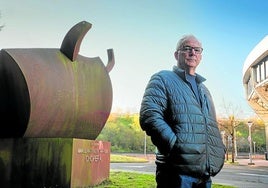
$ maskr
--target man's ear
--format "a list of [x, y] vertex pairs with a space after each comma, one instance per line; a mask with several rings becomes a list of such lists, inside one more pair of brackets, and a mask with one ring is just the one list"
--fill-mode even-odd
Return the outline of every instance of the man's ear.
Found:
[[174, 54], [175, 59], [178, 61], [178, 51], [175, 51]]

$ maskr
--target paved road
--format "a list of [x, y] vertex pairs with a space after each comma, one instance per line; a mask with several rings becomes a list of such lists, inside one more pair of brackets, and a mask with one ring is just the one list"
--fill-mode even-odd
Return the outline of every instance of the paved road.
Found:
[[225, 165], [221, 172], [216, 176], [212, 178], [213, 182], [218, 184], [235, 186], [241, 188], [268, 188], [268, 167], [257, 166], [241, 165]]
[[[268, 188], [268, 161], [262, 160], [254, 161], [256, 165], [248, 165], [246, 160], [240, 160], [238, 165], [225, 165], [221, 172], [215, 177], [212, 178], [214, 184], [215, 183], [225, 185], [230, 185], [235, 186], [239, 188]], [[130, 171], [154, 174], [155, 172], [155, 162], [151, 161], [147, 163], [111, 163], [111, 170]]]

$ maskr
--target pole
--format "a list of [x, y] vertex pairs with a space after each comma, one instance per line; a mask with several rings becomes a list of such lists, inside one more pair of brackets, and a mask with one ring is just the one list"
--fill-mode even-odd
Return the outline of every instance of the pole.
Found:
[[253, 153], [255, 159], [256, 157], [256, 142], [254, 140], [253, 145]]
[[253, 124], [253, 123], [249, 121], [248, 124], [249, 130], [249, 134], [248, 139], [250, 148], [249, 161], [248, 165], [254, 165], [254, 163], [252, 161], [252, 142], [251, 131], [251, 127]]
[[145, 132], [144, 133], [144, 155], [146, 158], [146, 148], [147, 142], [146, 138], [147, 136]]
[[[221, 131], [222, 141], [226, 148], [227, 148], [225, 136], [225, 131]], [[228, 152], [226, 151], [225, 161], [226, 159], [228, 162]]]
[[235, 161], [237, 158], [237, 154], [238, 156], [237, 151], [237, 141], [236, 137], [237, 139], [236, 132], [236, 128], [234, 128], [234, 142], [235, 156]]

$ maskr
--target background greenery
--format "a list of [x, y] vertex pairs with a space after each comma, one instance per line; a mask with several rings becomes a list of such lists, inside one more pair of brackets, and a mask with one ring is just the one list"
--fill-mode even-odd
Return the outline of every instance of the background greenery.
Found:
[[[144, 131], [140, 127], [138, 114], [111, 114], [104, 128], [101, 133], [96, 140], [111, 141], [111, 152], [116, 153], [121, 152], [154, 153], [155, 147], [152, 143], [150, 137], [146, 135]], [[249, 153], [248, 132], [248, 127], [246, 121], [241, 120], [236, 122], [237, 151], [241, 153]], [[263, 154], [265, 150], [265, 134], [264, 125], [262, 121], [256, 120], [252, 128], [252, 139], [255, 143], [255, 149], [256, 153]], [[229, 151], [232, 147], [231, 142], [229, 142]], [[145, 147], [145, 141], [146, 143], [146, 150]], [[228, 133], [227, 138], [228, 140]]]
[[102, 140], [111, 142], [111, 151], [114, 152], [135, 152], [140, 153], [144, 152], [144, 151], [145, 139], [146, 141], [146, 152], [151, 152], [151, 153], [155, 151], [155, 147], [152, 143], [150, 139], [145, 133], [145, 132], [141, 130], [139, 122], [139, 118], [138, 114], [111, 114], [104, 128], [101, 133], [98, 137], [97, 140]]

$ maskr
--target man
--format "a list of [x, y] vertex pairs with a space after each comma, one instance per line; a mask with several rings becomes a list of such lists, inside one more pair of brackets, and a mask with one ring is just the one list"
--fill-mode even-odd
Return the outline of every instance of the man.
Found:
[[146, 88], [142, 102], [140, 112], [140, 124], [142, 129], [150, 136], [152, 141], [157, 148], [156, 157], [156, 176], [157, 188], [191, 188], [196, 187], [211, 188], [211, 176], [215, 176], [221, 169], [224, 163], [225, 150], [218, 127], [217, 123], [215, 110], [211, 95], [203, 83], [205, 79], [196, 73], [196, 69], [202, 58], [203, 47], [194, 35], [186, 35], [178, 43], [174, 56], [177, 61], [177, 66], [173, 66], [173, 71], [161, 71], [152, 76]]

